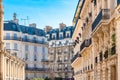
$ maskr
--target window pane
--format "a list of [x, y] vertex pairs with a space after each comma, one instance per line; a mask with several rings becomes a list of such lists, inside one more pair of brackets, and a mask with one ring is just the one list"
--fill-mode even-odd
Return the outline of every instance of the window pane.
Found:
[[17, 50], [18, 48], [18, 47], [17, 43], [14, 43], [14, 49]]

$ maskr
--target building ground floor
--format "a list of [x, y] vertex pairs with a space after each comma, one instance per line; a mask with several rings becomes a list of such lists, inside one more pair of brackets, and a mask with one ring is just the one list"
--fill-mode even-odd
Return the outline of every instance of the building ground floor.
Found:
[[0, 80], [25, 80], [25, 66], [24, 61], [23, 61], [15, 56], [11, 55], [11, 53], [9, 52], [3, 51], [5, 52], [1, 52], [0, 55], [0, 64], [1, 74], [0, 72], [1, 76], [0, 74]]

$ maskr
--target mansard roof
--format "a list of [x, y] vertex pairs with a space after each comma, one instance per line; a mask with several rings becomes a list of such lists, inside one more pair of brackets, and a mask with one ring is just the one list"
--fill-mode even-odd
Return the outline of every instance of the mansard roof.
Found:
[[44, 30], [33, 27], [26, 26], [17, 24], [11, 21], [5, 21], [4, 24], [4, 30], [7, 31], [14, 31], [19, 32], [26, 33], [30, 35], [44, 36], [45, 36], [45, 31]]

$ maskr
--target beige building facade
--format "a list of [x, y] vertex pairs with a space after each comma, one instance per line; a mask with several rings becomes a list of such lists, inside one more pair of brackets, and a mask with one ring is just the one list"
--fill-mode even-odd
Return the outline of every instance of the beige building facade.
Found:
[[9, 52], [8, 53], [5, 49], [4, 51], [3, 35], [3, 11], [2, 0], [0, 0], [0, 13], [1, 11], [0, 15], [1, 19], [0, 17], [0, 80], [25, 80], [25, 66], [24, 61], [23, 61], [18, 58], [14, 56]]
[[120, 0], [79, 0], [78, 4], [73, 21], [73, 26], [74, 24], [75, 28], [72, 38], [75, 41], [74, 46], [74, 56], [72, 60], [72, 64], [71, 64], [74, 69], [74, 79], [77, 80], [120, 80], [120, 75], [119, 77], [120, 71], [120, 61], [119, 57], [120, 53], [120, 41], [119, 43], [120, 37], [120, 4]]
[[71, 59], [73, 56], [73, 43], [72, 39], [71, 39], [74, 28], [71, 26], [66, 26], [65, 24], [61, 23], [59, 28], [49, 30], [49, 32], [47, 29], [46, 34], [46, 36], [48, 40], [48, 46], [49, 44], [48, 50], [48, 54], [49, 64], [48, 64], [50, 68], [50, 74], [49, 76], [53, 78], [57, 78], [55, 80], [59, 78], [62, 78], [64, 80], [72, 80], [73, 78], [73, 70], [71, 66]]

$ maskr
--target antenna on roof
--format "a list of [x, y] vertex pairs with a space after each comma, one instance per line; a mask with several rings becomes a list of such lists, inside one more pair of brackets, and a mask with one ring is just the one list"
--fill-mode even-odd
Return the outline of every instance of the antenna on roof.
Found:
[[24, 18], [20, 19], [23, 21], [23, 25], [26, 25], [27, 22], [29, 26], [29, 17], [27, 16], [26, 20], [25, 18], [23, 19]]

